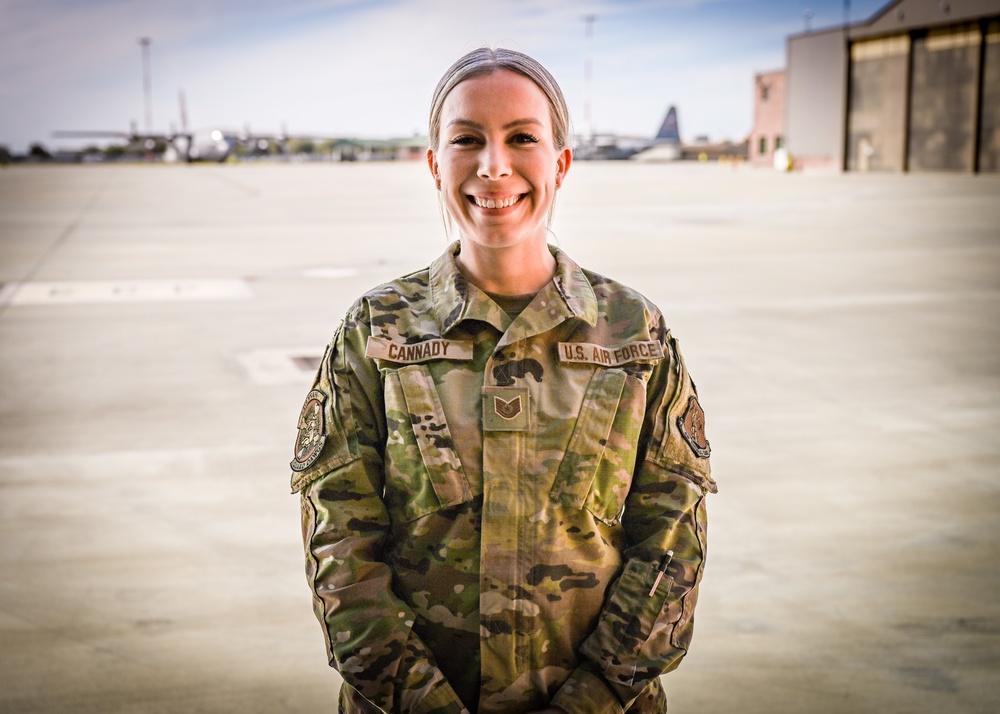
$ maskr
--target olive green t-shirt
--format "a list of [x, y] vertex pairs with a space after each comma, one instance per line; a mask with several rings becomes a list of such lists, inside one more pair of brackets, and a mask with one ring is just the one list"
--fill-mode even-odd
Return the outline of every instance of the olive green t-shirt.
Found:
[[487, 292], [487, 295], [513, 319], [517, 317], [531, 302], [537, 293], [531, 293], [520, 295], [501, 295]]

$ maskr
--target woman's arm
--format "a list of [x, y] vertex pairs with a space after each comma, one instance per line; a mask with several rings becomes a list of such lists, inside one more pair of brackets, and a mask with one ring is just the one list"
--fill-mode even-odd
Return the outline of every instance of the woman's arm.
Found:
[[304, 407], [294, 467], [293, 490], [301, 493], [303, 537], [305, 545], [307, 577], [313, 592], [314, 608], [324, 631], [330, 664], [340, 672], [346, 683], [385, 712], [416, 714], [458, 714], [466, 710], [420, 638], [413, 632], [414, 612], [393, 593], [391, 569], [381, 559], [391, 524], [381, 496], [383, 480], [382, 456], [385, 430], [380, 375], [372, 362], [363, 357], [369, 327], [361, 320], [362, 308], [355, 305], [327, 351], [311, 393], [313, 405], [308, 415]]
[[692, 619], [705, 556], [706, 521], [705, 496], [717, 489], [710, 475], [708, 443], [704, 436], [704, 417], [692, 382], [675, 343], [665, 330], [664, 359], [655, 369], [648, 384], [647, 415], [640, 442], [640, 458], [622, 516], [627, 542], [622, 573], [608, 592], [597, 628], [585, 639], [580, 652], [585, 658], [551, 702], [571, 714], [592, 714], [623, 711], [660, 675], [677, 667], [687, 651], [693, 628]]

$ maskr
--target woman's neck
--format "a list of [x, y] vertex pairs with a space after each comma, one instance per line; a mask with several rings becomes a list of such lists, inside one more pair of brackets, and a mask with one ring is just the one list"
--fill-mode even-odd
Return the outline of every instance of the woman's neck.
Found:
[[528, 242], [496, 248], [486, 247], [472, 241], [462, 240], [460, 253], [457, 257], [458, 266], [468, 280], [486, 292], [501, 295], [523, 295], [536, 293], [550, 281], [555, 272], [556, 261], [544, 240]]

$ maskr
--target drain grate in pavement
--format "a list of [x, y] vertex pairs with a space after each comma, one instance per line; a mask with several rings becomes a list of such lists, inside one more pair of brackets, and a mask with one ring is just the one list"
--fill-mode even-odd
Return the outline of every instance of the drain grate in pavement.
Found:
[[273, 348], [252, 350], [237, 355], [237, 359], [253, 383], [261, 385], [308, 384], [319, 367], [323, 356], [322, 352], [313, 347], [307, 348]]
[[297, 367], [304, 372], [313, 373], [317, 371], [322, 361], [322, 355], [295, 355], [290, 358]]

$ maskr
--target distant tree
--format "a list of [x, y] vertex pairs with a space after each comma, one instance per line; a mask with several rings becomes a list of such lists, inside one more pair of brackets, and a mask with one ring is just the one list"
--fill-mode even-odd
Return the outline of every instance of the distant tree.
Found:
[[125, 155], [127, 147], [119, 145], [109, 145], [104, 150], [105, 157], [109, 159], [118, 159]]
[[313, 141], [306, 139], [302, 139], [300, 140], [291, 140], [289, 143], [289, 149], [291, 154], [298, 154], [302, 153], [307, 154], [311, 154], [315, 152], [316, 148]]
[[10, 164], [11, 160], [11, 155], [9, 149], [6, 145], [0, 145], [0, 166], [6, 166]]
[[40, 160], [47, 160], [52, 158], [51, 153], [40, 143], [31, 143], [29, 150], [29, 156], [33, 157]]

